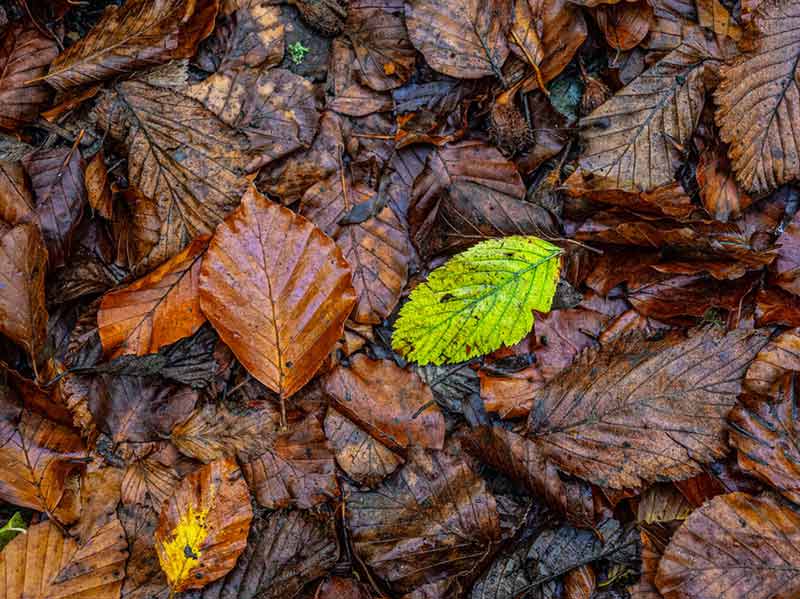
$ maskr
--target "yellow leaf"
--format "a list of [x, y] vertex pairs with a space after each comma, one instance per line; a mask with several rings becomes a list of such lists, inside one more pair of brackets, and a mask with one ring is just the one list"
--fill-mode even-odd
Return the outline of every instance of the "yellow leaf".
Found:
[[182, 514], [171, 539], [164, 543], [158, 555], [161, 566], [167, 577], [170, 586], [177, 586], [186, 576], [193, 569], [200, 564], [200, 558], [202, 554], [201, 546], [208, 535], [207, 525], [208, 509], [195, 510], [194, 506], [189, 506], [188, 510]]

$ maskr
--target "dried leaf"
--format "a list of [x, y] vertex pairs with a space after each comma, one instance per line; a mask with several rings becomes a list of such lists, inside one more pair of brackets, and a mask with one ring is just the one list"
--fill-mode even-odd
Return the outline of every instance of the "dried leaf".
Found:
[[200, 300], [202, 309], [222, 338], [246, 368], [261, 382], [284, 397], [290, 397], [312, 378], [342, 333], [344, 321], [352, 309], [355, 298], [348, 266], [334, 242], [307, 220], [266, 199], [252, 189], [244, 197], [240, 208], [219, 226], [203, 261], [200, 277]]
[[91, 207], [104, 218], [109, 221], [113, 220], [113, 205], [107, 170], [102, 149], [90, 160], [85, 169], [84, 176], [88, 200]]
[[34, 197], [24, 170], [19, 162], [0, 160], [0, 220], [11, 226], [35, 221]]
[[643, 1], [638, 3], [623, 2], [611, 5], [601, 5], [595, 9], [594, 15], [599, 27], [603, 33], [608, 44], [613, 48], [619, 51], [627, 51], [639, 45], [648, 33], [652, 16], [652, 9], [649, 3]]
[[746, 390], [757, 395], [775, 398], [785, 375], [791, 372], [800, 372], [800, 329], [791, 329], [781, 333], [772, 339], [759, 352], [748, 369], [744, 381], [744, 386]]
[[145, 455], [135, 455], [130, 459], [121, 482], [121, 500], [127, 506], [141, 505], [148, 509], [158, 510], [167, 498], [171, 496], [180, 481], [180, 477], [175, 468], [176, 462], [174, 449], [153, 444], [141, 450]]
[[121, 7], [110, 6], [92, 30], [76, 43], [63, 52], [54, 60], [46, 79], [49, 84], [62, 91], [115, 77], [122, 73], [131, 72], [173, 60], [192, 56], [199, 42], [212, 31], [220, 0], [130, 0]]
[[700, 194], [704, 207], [713, 218], [724, 222], [739, 216], [743, 210], [749, 206], [753, 200], [748, 194], [740, 190], [733, 176], [728, 158], [724, 155], [718, 147], [707, 151], [701, 156], [697, 171], [697, 182], [700, 189]]
[[697, 599], [747, 596], [752, 599], [768, 599], [791, 596], [797, 593], [800, 582], [797, 575], [800, 559], [797, 549], [797, 532], [800, 527], [800, 516], [792, 509], [783, 505], [769, 495], [754, 497], [744, 493], [730, 493], [713, 499], [694, 512], [674, 535], [661, 558], [655, 583], [666, 599], [688, 598]]
[[800, 296], [800, 216], [796, 215], [775, 242], [778, 246], [777, 257], [769, 269], [774, 273], [773, 280], [776, 285], [796, 296]]
[[795, 114], [800, 108], [800, 89], [797, 84], [800, 55], [800, 6], [793, 2], [784, 0], [771, 0], [764, 3], [754, 21], [758, 33], [753, 51], [740, 56], [729, 66], [721, 69], [722, 80], [715, 93], [717, 108], [715, 117], [723, 141], [730, 144], [729, 154], [737, 180], [746, 191], [757, 194], [769, 191], [800, 176], [800, 140], [794, 130]]
[[684, 496], [673, 483], [662, 483], [650, 486], [641, 496], [637, 512], [637, 521], [647, 524], [670, 522], [677, 520], [684, 520], [693, 510], [694, 506], [686, 500]]
[[428, 64], [437, 71], [457, 78], [472, 79], [498, 74], [509, 53], [508, 45], [504, 34], [509, 21], [511, 7], [509, 0], [490, 0], [486, 3], [475, 0], [454, 0], [450, 2], [441, 2], [437, 0], [405, 0], [405, 19], [411, 41], [424, 56]]
[[143, 355], [157, 352], [162, 348], [183, 338], [193, 335], [206, 320], [200, 310], [198, 289], [201, 261], [208, 243], [208, 237], [202, 237], [195, 240], [182, 251], [153, 271], [124, 288], [113, 291], [103, 296], [97, 316], [99, 332], [105, 354], [112, 358], [128, 354]]
[[200, 588], [226, 575], [234, 566], [247, 545], [247, 538], [253, 514], [246, 485], [236, 464], [228, 460], [218, 460], [201, 468], [180, 482], [171, 498], [164, 503], [155, 532], [156, 549], [160, 563], [174, 592]]
[[[638, 334], [623, 337], [602, 348], [599, 352], [589, 351], [582, 354], [568, 374], [550, 383], [537, 397], [529, 419], [529, 438], [535, 441], [545, 456], [565, 472], [579, 476], [601, 486], [616, 489], [640, 487], [643, 481], [687, 478], [702, 471], [700, 466], [726, 454], [725, 418], [741, 388], [741, 382], [746, 368], [767, 341], [764, 332], [737, 330], [725, 335], [712, 327], [695, 332], [684, 340], [667, 337], [659, 341], [647, 342]], [[604, 392], [612, 386], [617, 390], [613, 395]]]
[[126, 572], [127, 550], [124, 531], [118, 519], [114, 518], [103, 526], [98, 528], [80, 546], [74, 539], [64, 536], [53, 522], [47, 521], [31, 526], [26, 533], [15, 538], [0, 554], [0, 594], [7, 599], [81, 599], [88, 597], [108, 599], [118, 599]]
[[42, 107], [50, 97], [50, 90], [40, 79], [53, 59], [57, 56], [58, 49], [54, 40], [40, 32], [32, 23], [8, 26], [4, 29], [0, 38], [0, 129], [13, 130], [36, 120]]
[[409, 593], [418, 587], [432, 583], [458, 584], [458, 579], [471, 571], [480, 560], [491, 553], [493, 547], [501, 538], [495, 498], [463, 459], [442, 452], [412, 448], [409, 454], [409, 463], [372, 492], [363, 492], [353, 489], [347, 496], [347, 521], [355, 550], [366, 564], [398, 594]]

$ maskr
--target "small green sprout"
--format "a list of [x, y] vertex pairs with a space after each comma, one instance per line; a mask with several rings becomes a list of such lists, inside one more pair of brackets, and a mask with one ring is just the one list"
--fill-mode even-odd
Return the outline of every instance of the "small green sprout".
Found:
[[304, 59], [306, 55], [310, 50], [309, 48], [304, 46], [299, 40], [289, 45], [288, 47], [291, 60], [296, 65], [300, 64]]

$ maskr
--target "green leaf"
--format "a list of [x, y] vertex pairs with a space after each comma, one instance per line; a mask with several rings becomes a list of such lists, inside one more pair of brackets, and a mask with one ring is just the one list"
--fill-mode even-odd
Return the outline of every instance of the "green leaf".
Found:
[[0, 528], [0, 551], [12, 540], [19, 534], [25, 532], [26, 528], [25, 522], [22, 516], [19, 512], [16, 512], [7, 523]]
[[423, 365], [461, 362], [518, 342], [531, 330], [533, 323], [532, 311], [549, 312], [559, 277], [561, 249], [533, 236], [513, 236], [485, 241], [457, 255], [430, 274], [428, 281], [417, 286], [410, 295], [410, 299], [402, 308], [395, 326], [392, 343], [394, 349], [408, 359]]

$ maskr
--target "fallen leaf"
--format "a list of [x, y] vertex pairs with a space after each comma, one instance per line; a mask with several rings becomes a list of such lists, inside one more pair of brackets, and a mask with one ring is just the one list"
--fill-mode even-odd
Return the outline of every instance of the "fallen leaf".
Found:
[[509, 0], [490, 0], [485, 3], [474, 0], [453, 0], [449, 3], [436, 0], [405, 0], [405, 20], [411, 42], [423, 55], [430, 66], [441, 73], [459, 78], [472, 79], [498, 74], [510, 51], [504, 33], [509, 21], [511, 6]]
[[0, 160], [0, 220], [11, 226], [35, 221], [34, 197], [24, 170], [19, 162]]
[[639, 45], [648, 33], [652, 16], [652, 9], [649, 3], [643, 1], [637, 3], [623, 2], [615, 4], [598, 6], [593, 13], [598, 25], [605, 37], [606, 42], [613, 48], [619, 51], [627, 51]]
[[501, 537], [495, 498], [464, 460], [444, 452], [411, 448], [408, 463], [373, 491], [362, 492], [352, 488], [347, 495], [347, 522], [355, 551], [380, 579], [384, 580], [398, 594], [409, 593], [428, 583], [458, 584], [458, 579], [472, 570], [477, 562], [488, 556]]
[[793, 129], [793, 117], [788, 116], [799, 107], [800, 91], [796, 81], [800, 56], [800, 8], [795, 3], [784, 0], [771, 0], [763, 3], [753, 22], [757, 32], [754, 50], [738, 57], [732, 64], [721, 68], [721, 82], [714, 94], [717, 110], [715, 116], [721, 139], [730, 145], [729, 154], [738, 183], [747, 191], [754, 194], [765, 193], [800, 176], [799, 140]]
[[58, 48], [54, 40], [44, 35], [31, 23], [26, 24], [19, 23], [5, 28], [0, 39], [0, 97], [0, 128], [13, 131], [26, 124], [35, 121], [41, 108], [49, 100], [51, 93], [49, 89], [41, 80], [51, 62], [55, 59], [58, 53]]
[[121, 500], [127, 507], [139, 505], [153, 510], [155, 516], [165, 500], [171, 496], [180, 481], [180, 477], [175, 467], [176, 462], [174, 449], [159, 444], [149, 444], [141, 448], [137, 447], [132, 456], [127, 456], [127, 465], [121, 483]]
[[756, 322], [759, 327], [769, 324], [778, 324], [790, 327], [800, 326], [800, 298], [795, 295], [774, 287], [769, 287], [759, 290], [757, 295], [756, 314]]
[[791, 329], [781, 333], [770, 340], [757, 354], [747, 370], [744, 380], [744, 388], [751, 393], [765, 397], [775, 397], [785, 375], [791, 372], [800, 371], [800, 329]]
[[13, 540], [0, 554], [0, 594], [9, 599], [80, 599], [86, 597], [119, 598], [126, 571], [127, 549], [124, 530], [117, 517], [95, 530], [80, 546], [74, 539], [64, 536], [53, 522], [47, 521], [31, 526], [26, 532]]
[[143, 355], [157, 352], [162, 348], [183, 338], [193, 335], [206, 320], [201, 312], [198, 291], [201, 262], [208, 243], [208, 236], [196, 239], [182, 251], [153, 271], [122, 289], [115, 290], [103, 296], [98, 313], [98, 329], [105, 354], [113, 358], [128, 354]]
[[795, 216], [775, 242], [778, 247], [776, 260], [770, 267], [773, 277], [774, 283], [781, 288], [795, 295], [800, 297], [800, 217]]
[[200, 276], [200, 306], [222, 338], [246, 368], [260, 381], [285, 398], [290, 397], [312, 378], [342, 333], [344, 322], [354, 305], [355, 297], [348, 265], [334, 242], [309, 221], [270, 201], [251, 189], [243, 198], [240, 208], [218, 227], [203, 261]]
[[53, 62], [45, 79], [50, 85], [62, 91], [108, 79], [129, 72], [193, 55], [199, 42], [212, 31], [220, 0], [130, 0], [121, 7], [111, 6], [106, 10], [100, 20], [91, 31], [59, 55]]
[[719, 148], [708, 150], [701, 155], [697, 170], [697, 182], [700, 189], [700, 194], [704, 207], [713, 218], [724, 222], [737, 217], [753, 202], [752, 198], [746, 193], [740, 190], [733, 176], [728, 158]]
[[[537, 395], [528, 423], [528, 436], [536, 442], [543, 454], [565, 472], [579, 476], [601, 486], [616, 489], [640, 487], [644, 481], [687, 478], [701, 471], [701, 466], [725, 454], [726, 414], [735, 403], [746, 368], [767, 342], [765, 333], [738, 329], [726, 335], [713, 328], [705, 328], [684, 339], [666, 337], [660, 341], [647, 342], [638, 334], [623, 337], [597, 351], [583, 352], [567, 375], [555, 380]], [[603, 393], [610, 385], [615, 386], [615, 395]]]
[[206, 465], [187, 477], [177, 486], [173, 495], [163, 505], [154, 534], [158, 557], [173, 592], [201, 588], [227, 574], [234, 566], [247, 545], [247, 538], [253, 514], [246, 485], [236, 464], [228, 460], [219, 460]]
[[637, 510], [637, 522], [648, 524], [670, 522], [677, 520], [684, 520], [690, 515], [694, 508], [673, 483], [656, 483], [646, 489], [641, 496]]
[[103, 150], [95, 154], [86, 166], [84, 173], [85, 186], [90, 207], [107, 220], [113, 220], [113, 204], [107, 169], [106, 167]]
[[321, 583], [318, 590], [314, 596], [318, 599], [372, 599], [373, 595], [368, 591], [366, 586], [354, 579], [350, 578], [330, 577]]
[[747, 595], [753, 599], [768, 599], [789, 596], [797, 592], [800, 557], [796, 548], [796, 538], [800, 520], [796, 512], [768, 495], [754, 497], [744, 493], [730, 493], [713, 499], [694, 512], [673, 536], [660, 562], [655, 584], [666, 599], [689, 598], [716, 598]]
[[[156, 552], [153, 534], [157, 524], [158, 514], [148, 506], [137, 504], [119, 508], [119, 517], [126, 535], [129, 555], [126, 574], [122, 588], [120, 599], [168, 599], [170, 590], [165, 576], [160, 567]], [[175, 489], [173, 484], [170, 490]]]

